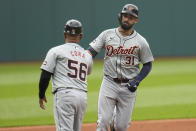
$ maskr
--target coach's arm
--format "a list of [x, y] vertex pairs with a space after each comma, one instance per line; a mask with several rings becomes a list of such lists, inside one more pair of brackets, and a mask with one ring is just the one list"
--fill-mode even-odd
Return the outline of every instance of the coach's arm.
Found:
[[39, 103], [41, 108], [45, 110], [44, 102], [48, 103], [47, 102], [47, 100], [45, 94], [47, 88], [51, 77], [52, 73], [51, 73], [47, 71], [42, 69], [42, 70], [39, 83]]

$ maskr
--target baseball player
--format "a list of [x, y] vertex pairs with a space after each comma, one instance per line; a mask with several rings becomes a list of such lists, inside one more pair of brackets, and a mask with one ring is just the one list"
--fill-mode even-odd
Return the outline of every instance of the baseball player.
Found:
[[[107, 131], [110, 122], [115, 108], [116, 108], [116, 112], [114, 120], [114, 127], [112, 127], [112, 130], [121, 131], [126, 131], [130, 123], [136, 96], [136, 90], [142, 80], [147, 76], [150, 71], [152, 66], [152, 62], [154, 59], [152, 54], [148, 43], [145, 38], [140, 35], [133, 27], [138, 21], [138, 7], [132, 4], [126, 4], [123, 8], [121, 12], [118, 16], [119, 22], [119, 27], [103, 31], [95, 40], [91, 42], [88, 50], [94, 58], [98, 52], [100, 52], [103, 47], [105, 49], [104, 66], [104, 75], [100, 90], [98, 101], [98, 112], [97, 131]], [[141, 71], [139, 66], [140, 62], [143, 64]]]
[[56, 126], [56, 131], [80, 131], [83, 117], [84, 116], [87, 104], [87, 74], [90, 74], [93, 65], [92, 60], [92, 56], [86, 51], [78, 44], [82, 37], [82, 27], [81, 23], [77, 20], [72, 19], [67, 21], [64, 28], [64, 36], [66, 40], [66, 43], [59, 46], [54, 47], [49, 50], [45, 59], [41, 67], [42, 71], [40, 80], [39, 85], [39, 103], [41, 108], [45, 110], [44, 102], [47, 102], [45, 94], [46, 89], [47, 89], [50, 79], [51, 75], [53, 80], [52, 87], [52, 91], [54, 95], [54, 115]]

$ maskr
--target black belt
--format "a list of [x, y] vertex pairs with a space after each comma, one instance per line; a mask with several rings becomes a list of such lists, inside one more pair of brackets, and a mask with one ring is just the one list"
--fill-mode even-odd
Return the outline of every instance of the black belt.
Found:
[[124, 79], [114, 78], [112, 79], [117, 83], [128, 83], [130, 81], [128, 79]]
[[54, 94], [58, 91], [68, 89], [74, 89], [71, 87], [60, 87], [62, 88], [58, 88], [53, 92], [52, 93]]
[[63, 88], [58, 88], [53, 92], [52, 93], [54, 94], [58, 91], [68, 89], [75, 89], [80, 90], [86, 92], [88, 92], [84, 90], [71, 87], [61, 87]]
[[105, 75], [106, 77], [113, 80], [114, 82], [119, 83], [128, 83], [129, 81], [129, 79], [125, 79], [113, 78], [111, 76], [107, 75]]

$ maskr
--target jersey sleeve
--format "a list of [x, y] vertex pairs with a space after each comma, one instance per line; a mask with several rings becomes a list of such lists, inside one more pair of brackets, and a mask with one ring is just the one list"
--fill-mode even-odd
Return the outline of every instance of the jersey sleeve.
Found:
[[153, 61], [154, 61], [154, 60], [150, 47], [148, 43], [144, 38], [141, 44], [140, 53], [140, 55], [139, 53], [140, 59], [142, 63], [143, 64]]
[[88, 69], [87, 74], [89, 75], [91, 73], [93, 66], [93, 59], [91, 53], [90, 55], [88, 51], [85, 51], [87, 57]]
[[96, 39], [89, 44], [96, 52], [100, 52], [103, 47], [104, 47], [105, 43], [105, 36], [106, 32], [102, 32]]
[[56, 54], [54, 50], [54, 48], [53, 48], [49, 50], [44, 61], [41, 66], [41, 69], [45, 70], [51, 73], [53, 73], [56, 65]]

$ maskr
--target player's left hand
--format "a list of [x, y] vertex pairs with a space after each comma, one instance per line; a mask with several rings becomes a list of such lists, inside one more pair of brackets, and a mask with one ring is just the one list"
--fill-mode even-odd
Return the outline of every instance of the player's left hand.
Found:
[[138, 86], [139, 86], [139, 81], [133, 80], [135, 81], [132, 81], [125, 86], [132, 92], [135, 92], [136, 91]]

